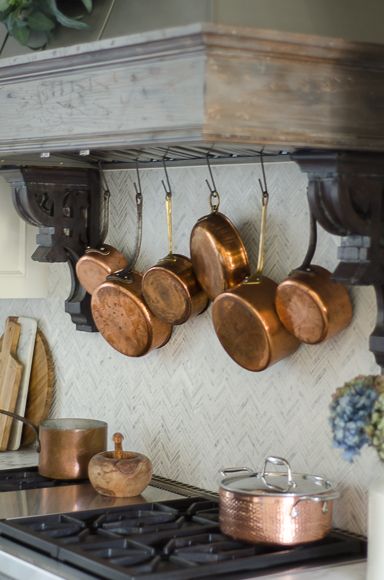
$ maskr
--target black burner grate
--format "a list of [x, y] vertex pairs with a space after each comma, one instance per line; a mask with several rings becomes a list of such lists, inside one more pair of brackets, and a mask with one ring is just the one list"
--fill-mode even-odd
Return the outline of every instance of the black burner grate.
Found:
[[17, 468], [0, 471], [0, 492], [14, 491], [23, 490], [71, 485], [82, 483], [86, 480], [62, 480], [50, 479], [40, 475], [36, 466], [26, 468]]
[[165, 502], [67, 514], [21, 518], [0, 522], [0, 535], [13, 539], [25, 545], [33, 547], [61, 561], [98, 577], [113, 580], [186, 580], [196, 578], [247, 578], [252, 572], [313, 561], [327, 563], [336, 559], [350, 559], [364, 557], [367, 543], [359, 537], [339, 531], [332, 531], [324, 540], [293, 547], [255, 545], [233, 540], [220, 532], [218, 521], [218, 503], [200, 498], [189, 498]]

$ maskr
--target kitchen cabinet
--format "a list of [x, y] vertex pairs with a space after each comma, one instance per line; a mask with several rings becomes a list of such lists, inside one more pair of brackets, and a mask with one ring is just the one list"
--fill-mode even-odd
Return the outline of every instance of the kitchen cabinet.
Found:
[[0, 222], [0, 243], [2, 250], [0, 260], [0, 298], [42, 298], [47, 296], [48, 286], [48, 277], [47, 266], [38, 262], [34, 262], [31, 258], [36, 246], [36, 237], [37, 229], [24, 221], [17, 213], [12, 202], [10, 187], [4, 178], [0, 176], [0, 197], [1, 201]]

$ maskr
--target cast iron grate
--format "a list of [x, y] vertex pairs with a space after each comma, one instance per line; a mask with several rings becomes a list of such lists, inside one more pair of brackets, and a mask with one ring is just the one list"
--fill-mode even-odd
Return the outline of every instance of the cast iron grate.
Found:
[[65, 486], [66, 485], [72, 485], [85, 482], [82, 480], [62, 480], [50, 479], [40, 475], [38, 471], [37, 467], [29, 467], [25, 468], [17, 468], [0, 471], [0, 492], [24, 490], [41, 488]]
[[78, 569], [86, 571], [98, 578], [107, 578], [111, 580], [186, 580], [196, 578], [246, 578], [252, 572], [290, 565], [297, 565], [310, 561], [326, 563], [340, 559], [363, 558], [366, 552], [366, 542], [360, 537], [340, 531], [334, 530], [324, 540], [293, 547], [255, 545], [231, 539], [220, 532], [218, 521], [218, 502], [196, 497], [172, 501], [66, 514], [11, 519], [0, 522], [0, 535], [36, 549]]

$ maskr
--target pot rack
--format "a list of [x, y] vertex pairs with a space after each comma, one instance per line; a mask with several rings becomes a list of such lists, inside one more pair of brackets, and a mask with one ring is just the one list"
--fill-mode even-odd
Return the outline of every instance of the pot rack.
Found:
[[209, 24], [198, 24], [100, 41], [0, 61], [0, 170], [12, 186], [14, 204], [21, 217], [39, 228], [34, 260], [45, 262], [69, 262], [73, 284], [65, 306], [78, 330], [95, 331], [90, 308], [90, 298], [75, 277], [75, 263], [87, 246], [102, 245], [105, 236], [104, 217], [107, 201], [100, 183], [99, 169], [160, 167], [165, 158], [169, 167], [205, 164], [208, 155], [212, 164], [258, 162], [262, 151], [265, 161], [294, 160], [308, 176], [308, 197], [313, 215], [325, 230], [341, 237], [335, 279], [349, 285], [374, 285], [378, 307], [377, 323], [369, 342], [378, 364], [384, 368], [384, 251], [381, 236], [384, 224], [384, 46], [272, 31], [266, 31]]

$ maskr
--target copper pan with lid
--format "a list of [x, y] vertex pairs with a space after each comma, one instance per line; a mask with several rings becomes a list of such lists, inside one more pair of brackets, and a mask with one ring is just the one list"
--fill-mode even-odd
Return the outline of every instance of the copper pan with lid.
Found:
[[92, 294], [91, 304], [92, 314], [97, 328], [104, 338], [111, 346], [124, 355], [132, 357], [140, 357], [154, 349], [159, 348], [167, 343], [172, 333], [172, 326], [156, 317], [151, 311], [145, 301], [142, 291], [142, 274], [134, 271], [135, 265], [140, 251], [142, 228], [142, 196], [141, 189], [136, 189], [137, 227], [135, 249], [134, 256], [130, 264], [125, 268], [108, 276], [104, 283], [98, 286]]
[[[87, 247], [83, 256], [80, 257], [76, 264], [76, 274], [79, 281], [83, 288], [90, 294], [102, 283], [104, 282], [107, 276], [118, 270], [125, 268], [128, 264], [127, 260], [123, 254], [115, 248], [107, 244], [104, 244], [98, 248]], [[110, 192], [107, 186], [102, 171], [101, 173], [105, 186], [104, 194], [106, 212], [105, 210], [103, 232], [101, 238], [105, 239], [108, 228], [108, 220]]]
[[262, 210], [257, 271], [254, 275], [235, 287], [221, 294], [215, 299], [212, 309], [213, 324], [217, 335], [224, 349], [235, 362], [244, 368], [251, 371], [261, 371], [296, 351], [299, 345], [299, 341], [285, 329], [277, 315], [274, 302], [277, 285], [274, 281], [263, 275], [264, 257], [264, 245], [267, 207], [269, 196], [266, 188], [262, 192]]
[[216, 187], [208, 157], [207, 162], [211, 177], [213, 186], [206, 181], [210, 190], [210, 201], [211, 213], [199, 219], [192, 229], [190, 240], [190, 248], [193, 267], [200, 284], [212, 301], [218, 295], [242, 282], [250, 273], [249, 262], [246, 249], [238, 231], [234, 225], [226, 216], [219, 212], [220, 197]]
[[296, 336], [300, 341], [310, 344], [317, 344], [339, 333], [349, 325], [352, 319], [352, 305], [347, 288], [331, 279], [331, 272], [320, 266], [311, 264], [316, 249], [317, 237], [316, 220], [310, 210], [310, 234], [308, 250], [302, 265], [292, 271], [286, 279], [278, 285], [276, 295], [276, 308], [280, 319], [289, 332]]
[[[333, 504], [340, 494], [330, 481], [319, 475], [302, 473], [293, 473], [289, 462], [282, 457], [269, 456], [265, 460], [261, 474], [246, 467], [222, 469], [221, 473], [224, 477], [220, 484], [219, 495], [219, 522], [221, 531], [231, 537], [249, 542], [290, 546], [291, 545], [317, 541], [325, 537], [331, 531]], [[284, 466], [287, 471], [267, 471], [268, 464]]]
[[199, 314], [205, 310], [208, 304], [208, 297], [197, 280], [190, 258], [180, 254], [173, 253], [172, 212], [172, 193], [164, 159], [163, 161], [168, 189], [162, 181], [166, 194], [166, 209], [169, 251], [167, 255], [145, 273], [143, 279], [143, 294], [148, 305], [153, 313], [160, 319], [171, 324], [183, 324], [189, 319]]

